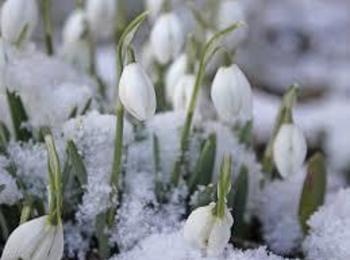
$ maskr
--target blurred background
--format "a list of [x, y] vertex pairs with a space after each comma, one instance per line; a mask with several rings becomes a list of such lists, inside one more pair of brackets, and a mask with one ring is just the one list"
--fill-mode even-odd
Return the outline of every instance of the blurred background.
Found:
[[[350, 165], [350, 6], [350, 0], [240, 0], [243, 7], [243, 17], [247, 24], [242, 40], [237, 50], [236, 61], [243, 69], [254, 87], [254, 121], [255, 132], [258, 142], [264, 143], [269, 136], [281, 97], [290, 84], [297, 82], [301, 85], [301, 95], [300, 102], [295, 112], [295, 120], [304, 130], [308, 139], [309, 147], [317, 149], [322, 148], [327, 154], [335, 169], [349, 171]], [[113, 41], [109, 40], [98, 42], [98, 70], [105, 81], [112, 86], [115, 79], [115, 65]], [[172, 0], [174, 9], [181, 18], [184, 30], [193, 31], [196, 27], [196, 22], [188, 5], [192, 4], [199, 13], [204, 12], [207, 5], [215, 0]], [[52, 12], [55, 25], [55, 46], [60, 47], [62, 28], [66, 19], [75, 7], [76, 1], [72, 0], [52, 0], [53, 7]], [[126, 14], [124, 23], [145, 9], [147, 2], [158, 2], [162, 0], [125, 0], [120, 2], [122, 7], [119, 11]], [[143, 44], [155, 18], [151, 16], [150, 21], [137, 38], [139, 43]], [[43, 44], [42, 25], [36, 32], [35, 40], [39, 46]], [[228, 9], [223, 15], [228, 16], [237, 14]], [[142, 55], [141, 48], [138, 55]]]

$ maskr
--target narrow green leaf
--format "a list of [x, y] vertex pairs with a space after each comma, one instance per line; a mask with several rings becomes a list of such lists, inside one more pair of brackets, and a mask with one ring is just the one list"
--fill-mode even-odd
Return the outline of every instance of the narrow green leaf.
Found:
[[249, 188], [248, 179], [249, 178], [248, 174], [248, 170], [246, 166], [242, 165], [240, 169], [240, 172], [235, 184], [234, 185], [233, 194], [234, 192], [233, 199], [233, 204], [232, 204], [234, 220], [235, 220], [234, 231], [235, 236], [242, 237], [243, 237], [245, 223], [244, 222], [244, 216], [246, 211], [246, 207], [248, 195]]
[[211, 134], [205, 142], [205, 143], [202, 149], [196, 165], [194, 173], [190, 179], [188, 184], [190, 192], [193, 192], [198, 185], [202, 185], [206, 186], [207, 185], [212, 181], [212, 177], [215, 164], [216, 152], [216, 136], [215, 134]]
[[308, 165], [307, 174], [304, 183], [299, 205], [299, 221], [305, 235], [308, 231], [308, 227], [307, 222], [311, 216], [324, 202], [325, 195], [326, 189], [327, 176], [326, 170], [325, 159], [323, 155], [319, 153], [317, 153], [309, 160]]
[[239, 141], [241, 144], [245, 144], [248, 147], [252, 145], [252, 140], [253, 136], [252, 132], [253, 128], [253, 122], [254, 121], [250, 120], [246, 122], [240, 130], [239, 135]]
[[87, 184], [87, 173], [86, 168], [82, 159], [74, 142], [75, 141], [69, 140], [67, 144], [67, 159], [70, 163], [72, 167], [72, 171], [71, 173], [78, 179], [81, 186], [83, 186]]
[[0, 193], [4, 190], [6, 186], [3, 184], [1, 184], [0, 187]]
[[92, 103], [92, 98], [89, 98], [84, 107], [82, 110], [81, 115], [85, 115], [90, 108]]
[[26, 23], [25, 25], [22, 29], [18, 38], [15, 43], [15, 46], [18, 48], [20, 48], [22, 45], [27, 36], [28, 31], [29, 27], [28, 23], [27, 25]]
[[214, 210], [214, 214], [220, 218], [224, 217], [226, 203], [227, 201], [227, 196], [229, 193], [231, 189], [231, 176], [232, 158], [229, 156], [224, 156], [221, 166], [221, 171], [218, 184], [217, 185], [217, 194], [218, 200], [216, 204], [216, 206]]
[[49, 186], [49, 220], [52, 225], [56, 225], [61, 222], [62, 212], [63, 199], [62, 180], [62, 176], [59, 158], [57, 152], [55, 144], [52, 135], [49, 134], [45, 136], [45, 142], [47, 150], [48, 156], [48, 164]]
[[21, 141], [28, 141], [32, 136], [32, 135], [27, 129], [22, 127], [24, 123], [28, 122], [28, 117], [22, 101], [20, 97], [14, 92], [8, 90], [6, 91], [8, 103], [10, 111], [14, 129], [16, 140]]
[[155, 181], [155, 192], [157, 199], [158, 202], [165, 202], [166, 198], [166, 188], [162, 179], [160, 175], [162, 171], [161, 167], [160, 158], [160, 150], [158, 137], [155, 133], [153, 136], [153, 155], [154, 161]]
[[68, 118], [69, 119], [75, 118], [77, 116], [78, 108], [77, 106], [74, 106], [69, 115]]
[[10, 133], [5, 124], [1, 121], [0, 122], [0, 154], [4, 153], [6, 152], [6, 148], [8, 143], [10, 139]]

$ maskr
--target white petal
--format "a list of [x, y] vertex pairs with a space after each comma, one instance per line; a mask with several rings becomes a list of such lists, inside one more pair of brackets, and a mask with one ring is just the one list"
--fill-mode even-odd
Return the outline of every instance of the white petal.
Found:
[[302, 166], [306, 156], [307, 151], [307, 147], [305, 138], [301, 130], [296, 126], [292, 124], [285, 124], [281, 126], [281, 127], [275, 139], [273, 149], [273, 155], [276, 166], [281, 176], [285, 178], [296, 173]]
[[231, 236], [231, 228], [233, 224], [233, 219], [231, 214], [226, 207], [224, 216], [222, 219], [218, 218], [216, 218], [211, 231], [209, 238], [208, 246], [207, 251], [208, 255], [215, 256], [221, 254], [228, 242]]
[[184, 33], [180, 21], [174, 13], [168, 13], [164, 14], [158, 18], [151, 32], [150, 40], [154, 55], [157, 60], [160, 64], [164, 64], [168, 63], [171, 59], [175, 58], [180, 52], [183, 46], [184, 42]]
[[38, 19], [38, 8], [35, 0], [7, 0], [3, 5], [1, 15], [1, 27], [2, 37], [11, 43], [15, 43], [19, 38], [26, 25], [27, 27], [27, 31], [26, 38], [23, 40], [28, 40], [36, 26]]
[[81, 40], [86, 30], [86, 17], [85, 13], [81, 10], [77, 10], [73, 12], [72, 12], [67, 19], [64, 26], [62, 35], [64, 44], [73, 43], [74, 43]]
[[140, 65], [136, 63], [132, 63], [125, 67], [119, 82], [119, 96], [122, 103], [126, 110], [135, 117], [139, 120], [143, 121], [149, 119], [154, 115], [156, 108], [156, 98], [154, 89], [153, 85], [151, 81], [143, 69]]
[[56, 226], [48, 226], [47, 224], [45, 231], [46, 235], [45, 237], [33, 256], [32, 255], [32, 260], [42, 260], [46, 259], [55, 260], [60, 260], [62, 257], [64, 248], [64, 244], [63, 231], [62, 225]]
[[186, 221], [184, 228], [184, 237], [187, 242], [193, 247], [199, 249], [206, 249], [207, 247], [210, 233], [215, 220], [213, 213], [213, 208], [215, 207], [215, 203], [212, 203], [207, 206], [197, 208], [192, 212]]
[[187, 58], [186, 56], [187, 55], [183, 54], [173, 62], [170, 66], [166, 74], [165, 83], [166, 81], [166, 94], [167, 100], [168, 102], [172, 102], [175, 90], [175, 87], [181, 77], [186, 74]]
[[30, 221], [23, 224], [16, 228], [11, 234], [7, 241], [4, 249], [3, 254], [1, 259], [4, 260], [16, 259], [21, 258], [26, 259], [30, 259], [34, 247], [37, 246], [38, 240], [40, 240], [45, 236], [44, 231], [43, 233], [46, 223], [48, 217], [44, 216]]
[[173, 98], [173, 107], [175, 111], [185, 111], [187, 110], [190, 103], [192, 94], [193, 92], [195, 81], [195, 76], [192, 74], [188, 74], [181, 77], [175, 87], [175, 90]]
[[233, 65], [229, 67], [220, 67], [215, 76], [212, 84], [211, 95], [212, 100], [220, 118], [226, 121], [230, 122], [241, 114], [251, 118], [252, 110], [252, 94], [250, 85], [244, 74], [242, 72], [237, 65]]

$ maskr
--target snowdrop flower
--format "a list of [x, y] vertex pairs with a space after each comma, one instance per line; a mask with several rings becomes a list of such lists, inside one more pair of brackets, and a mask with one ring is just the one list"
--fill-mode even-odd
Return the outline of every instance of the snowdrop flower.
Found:
[[252, 116], [252, 92], [250, 84], [245, 76], [242, 72], [237, 65], [232, 65], [228, 67], [223, 67], [219, 68], [215, 76], [212, 84], [211, 93], [211, 97], [219, 116], [225, 121], [231, 122], [234, 117], [240, 116], [248, 120], [250, 120]]
[[168, 102], [172, 102], [175, 90], [175, 87], [180, 78], [184, 75], [185, 75], [187, 66], [187, 55], [183, 54], [175, 60], [169, 67], [169, 68], [166, 73], [165, 79], [166, 91], [166, 97]]
[[205, 251], [209, 255], [213, 256], [218, 255], [223, 251], [230, 238], [231, 230], [233, 223], [233, 219], [230, 213], [225, 206], [225, 212], [223, 218], [220, 218], [214, 215], [213, 213], [216, 203], [210, 203], [209, 205], [195, 209], [190, 215], [187, 220], [184, 227], [184, 237], [187, 242], [193, 247]]
[[113, 33], [115, 24], [115, 19], [117, 7], [116, 4], [116, 0], [88, 0], [86, 3], [86, 14], [90, 27], [92, 33], [97, 37], [105, 38], [110, 36]]
[[165, 13], [159, 17], [156, 21], [151, 33], [150, 39], [153, 52], [157, 61], [161, 64], [165, 64], [178, 55], [182, 48], [184, 44], [185, 38], [184, 32], [180, 21], [175, 13]]
[[21, 225], [12, 232], [4, 248], [1, 260], [12, 260], [16, 259], [31, 260], [59, 260], [62, 258], [64, 245], [63, 230], [62, 223], [55, 226], [48, 223], [48, 216], [44, 216], [32, 220]]
[[285, 178], [294, 174], [301, 168], [306, 157], [307, 149], [306, 141], [304, 136], [302, 132], [296, 125], [292, 124], [283, 124], [278, 132], [274, 142], [273, 151], [273, 155], [274, 161], [279, 172], [282, 177]]
[[[223, 29], [235, 23], [239, 22], [243, 22], [246, 20], [244, 10], [242, 5], [239, 0], [228, 0], [224, 1], [220, 1], [219, 7], [218, 14], [217, 26], [219, 30]], [[247, 32], [247, 27], [241, 27], [236, 30], [228, 35], [223, 41], [225, 47], [230, 50], [234, 49], [246, 38]]]
[[145, 3], [146, 9], [149, 11], [152, 18], [155, 19], [160, 12], [164, 3], [164, 0], [146, 0]]
[[119, 86], [119, 97], [121, 102], [127, 111], [136, 118], [141, 121], [146, 120], [150, 118], [155, 114], [156, 108], [156, 97], [154, 87], [151, 81], [140, 64], [136, 63], [129, 63], [124, 69], [120, 79]]
[[89, 44], [86, 38], [87, 28], [87, 21], [86, 14], [81, 10], [76, 10], [69, 16], [64, 26], [62, 36], [63, 40], [63, 44], [62, 53], [64, 58], [69, 62], [75, 65], [81, 69], [87, 69], [89, 63]]
[[1, 13], [1, 29], [2, 37], [9, 42], [13, 44], [17, 44], [20, 39], [24, 44], [30, 38], [36, 26], [38, 19], [38, 8], [35, 0], [7, 0], [3, 5]]
[[192, 74], [186, 74], [181, 77], [175, 87], [173, 98], [173, 107], [175, 111], [180, 111], [187, 110], [188, 106], [189, 106], [195, 82], [195, 76]]

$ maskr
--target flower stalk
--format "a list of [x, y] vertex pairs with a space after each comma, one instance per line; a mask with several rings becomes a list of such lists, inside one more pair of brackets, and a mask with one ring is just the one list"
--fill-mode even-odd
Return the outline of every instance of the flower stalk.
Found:
[[51, 225], [56, 226], [61, 224], [62, 208], [63, 203], [62, 176], [59, 159], [57, 153], [56, 149], [52, 135], [49, 134], [45, 136], [45, 142], [48, 153], [48, 162], [49, 184], [49, 213], [48, 220]]
[[197, 72], [194, 86], [189, 105], [187, 109], [185, 122], [184, 126], [182, 130], [180, 142], [180, 154], [174, 165], [172, 173], [171, 180], [173, 186], [178, 186], [181, 174], [182, 167], [185, 161], [185, 154], [188, 149], [189, 143], [189, 139], [191, 127], [199, 93], [201, 88], [203, 78], [205, 73], [205, 69], [207, 64], [210, 60], [212, 56], [216, 53], [219, 48], [216, 44], [227, 34], [242, 26], [242, 23], [235, 23], [225, 29], [214, 34], [206, 44], [201, 55], [198, 72]]
[[46, 51], [49, 56], [51, 56], [54, 54], [53, 37], [53, 33], [51, 15], [51, 8], [52, 4], [51, 0], [41, 0], [41, 12], [44, 26], [45, 36], [45, 41]]
[[[122, 169], [123, 136], [124, 120], [124, 108], [118, 96], [117, 102], [116, 113], [116, 134], [114, 148], [113, 165], [111, 177], [110, 181], [112, 188], [111, 199], [115, 198], [117, 194], [120, 189], [120, 177]], [[127, 26], [122, 34], [116, 50], [117, 58], [117, 78], [119, 82], [124, 68], [124, 58], [127, 53], [128, 48], [130, 44], [135, 33], [146, 17], [148, 12], [144, 12], [136, 18]], [[107, 224], [110, 228], [113, 224], [116, 207], [112, 205], [107, 214]]]

